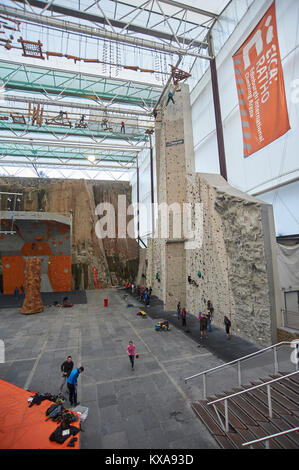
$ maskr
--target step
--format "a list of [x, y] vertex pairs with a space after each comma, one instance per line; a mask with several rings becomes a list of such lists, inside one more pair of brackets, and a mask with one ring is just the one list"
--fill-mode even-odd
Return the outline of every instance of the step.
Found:
[[[287, 378], [275, 383], [278, 383], [283, 385], [286, 387], [287, 387], [295, 393], [298, 393], [299, 389], [299, 384], [294, 377], [297, 377], [293, 375], [292, 377], [287, 377]], [[270, 375], [270, 377], [277, 378], [277, 377]], [[278, 376], [281, 378], [284, 376], [282, 375]]]
[[[255, 431], [255, 428], [258, 428], [258, 426], [251, 426], [252, 430], [246, 429], [238, 429], [237, 432], [242, 440], [242, 443], [248, 442], [254, 440], [258, 438], [258, 432]], [[261, 443], [257, 443], [253, 445], [254, 450], [255, 449], [263, 449], [264, 447], [265, 446]], [[245, 449], [248, 448], [246, 445]], [[243, 445], [242, 448], [244, 448]]]
[[264, 421], [269, 421], [268, 417], [266, 416], [262, 413], [254, 406], [253, 406], [246, 400], [241, 396], [238, 396], [231, 399], [230, 400], [237, 405], [244, 411], [253, 419], [257, 422]]
[[[262, 438], [275, 433], [279, 432], [278, 427], [274, 426], [272, 422], [260, 422], [259, 425], [258, 430], [256, 429], [252, 430], [250, 426], [250, 430], [255, 433], [257, 439]], [[287, 440], [282, 435], [281, 438], [277, 438], [269, 440], [270, 449], [286, 449], [289, 444]], [[260, 444], [262, 444], [264, 449], [265, 447], [265, 442], [264, 442]]]
[[295, 415], [291, 414], [293, 415], [287, 415], [282, 417], [283, 421], [285, 421], [289, 427], [290, 428], [298, 427], [299, 425], [299, 417]]
[[[288, 406], [289, 405], [284, 406], [282, 402], [280, 401], [284, 399], [284, 397], [276, 391], [271, 389], [272, 407], [273, 412], [278, 414], [279, 415], [291, 414], [291, 411], [289, 411]], [[265, 386], [263, 390], [261, 390], [261, 389], [250, 392], [250, 395], [253, 395], [259, 400], [266, 406], [268, 411], [268, 401], [267, 390]], [[292, 402], [290, 402], [291, 406], [292, 406]], [[289, 402], [287, 401], [286, 401], [288, 405]]]
[[271, 396], [281, 405], [285, 407], [289, 410], [299, 410], [299, 393], [296, 397], [296, 394], [292, 392], [286, 387], [285, 387], [281, 384], [272, 384], [271, 387]]
[[[217, 415], [213, 405], [208, 406], [208, 401], [206, 400], [200, 400], [201, 405], [203, 406], [206, 411], [210, 415], [212, 419], [214, 419], [217, 424], [221, 427], [218, 416]], [[218, 413], [220, 414], [220, 418], [222, 418], [222, 422], [224, 426], [225, 419], [224, 421], [224, 413], [222, 416], [222, 412], [217, 408]], [[232, 432], [236, 431], [235, 430], [229, 420], [229, 430]], [[224, 406], [223, 409], [224, 411]]]
[[244, 447], [242, 445], [245, 441], [242, 439], [240, 435], [234, 432], [228, 432], [227, 435], [237, 449], [244, 449]]
[[[292, 436], [284, 435], [286, 436], [281, 436], [276, 439], [283, 440], [285, 448], [288, 449], [298, 449], [299, 439], [298, 437], [295, 437], [295, 432]], [[278, 430], [277, 432], [279, 432], [287, 430], [292, 428], [294, 426], [290, 426], [282, 419], [274, 419], [270, 421], [275, 425]]]
[[208, 429], [213, 436], [225, 436], [225, 434], [220, 425], [221, 424], [217, 424], [205, 407], [201, 402], [192, 402], [191, 405], [193, 409]]
[[[232, 407], [231, 406], [230, 399], [228, 402], [228, 419], [229, 423], [235, 430], [240, 429], [247, 429], [246, 427], [239, 418], [233, 411]], [[225, 407], [224, 402], [220, 402], [216, 404], [216, 406], [218, 411], [223, 418], [223, 422], [225, 422]]]
[[[255, 390], [251, 392], [247, 392], [247, 393], [242, 395], [242, 398], [254, 407], [262, 414], [266, 417], [269, 418], [269, 415], [268, 406], [267, 406], [256, 397], [255, 394], [258, 391], [256, 390]], [[238, 389], [234, 389], [235, 391], [240, 390]], [[249, 388], [250, 388], [250, 386], [246, 387]]]
[[[267, 428], [270, 423], [268, 422], [260, 422], [258, 426], [248, 426], [249, 430], [252, 434], [254, 436], [252, 440], [259, 439], [271, 434], [272, 434], [272, 431], [268, 431]], [[281, 445], [273, 440], [270, 440], [270, 449], [279, 449], [283, 448]], [[254, 448], [259, 444], [260, 448], [265, 449], [265, 445], [264, 441], [259, 443], [255, 444]], [[248, 443], [249, 439], [245, 441]], [[276, 432], [278, 431], [273, 431]]]
[[296, 381], [291, 379], [292, 378], [288, 378], [280, 382], [283, 384], [295, 393], [299, 394], [299, 383], [296, 383]]
[[[230, 399], [229, 402], [229, 410], [231, 410], [240, 420], [245, 426], [250, 425], [254, 426], [256, 425], [256, 421], [255, 421], [251, 418], [249, 414], [248, 414], [239, 406]], [[222, 398], [222, 396], [218, 395], [215, 396], [218, 398]]]
[[280, 393], [285, 397], [290, 400], [291, 400], [296, 404], [294, 405], [299, 404], [299, 390], [298, 388], [298, 393], [296, 393], [292, 390], [286, 386], [287, 385], [282, 382], [286, 382], [284, 381], [280, 382], [282, 383], [273, 383], [270, 388], [276, 390]]
[[289, 378], [291, 380], [297, 384], [298, 384], [299, 387], [299, 373], [296, 375], [294, 375]]
[[222, 449], [236, 449], [236, 448], [233, 444], [228, 437], [219, 435], [213, 435], [213, 436]]
[[201, 420], [206, 427], [222, 449], [234, 449], [236, 448], [228, 438], [218, 423], [217, 424], [206, 409], [205, 403], [196, 402], [192, 402], [191, 406], [197, 415]]
[[[287, 378], [286, 380], [290, 380], [295, 383], [295, 385], [299, 384], [299, 370], [298, 373], [293, 375], [292, 376]], [[283, 377], [283, 375], [287, 375], [291, 372], [281, 372], [280, 373]]]

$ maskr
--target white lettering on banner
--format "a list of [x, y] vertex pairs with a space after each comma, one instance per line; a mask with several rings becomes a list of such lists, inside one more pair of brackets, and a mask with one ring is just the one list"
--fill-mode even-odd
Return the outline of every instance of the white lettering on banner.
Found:
[[[265, 54], [260, 57], [256, 64], [256, 67], [252, 67], [245, 75], [246, 80], [249, 106], [249, 114], [250, 118], [255, 117], [256, 126], [259, 142], [263, 142], [264, 140], [261, 118], [261, 114], [260, 107], [267, 102], [270, 96], [270, 86], [273, 80], [277, 81], [278, 71], [278, 62], [276, 48], [275, 44], [272, 44]], [[262, 38], [262, 31], [258, 30], [252, 39], [244, 49], [243, 54], [245, 70], [250, 65], [249, 52], [254, 45], [256, 48], [257, 55], [259, 55], [263, 52], [264, 46]], [[273, 26], [269, 26], [272, 19], [270, 14], [265, 23], [267, 28], [266, 37], [266, 43], [270, 44], [274, 37]]]
[[299, 103], [299, 79], [294, 79], [291, 84], [291, 88], [293, 88], [294, 89], [291, 94], [291, 99], [292, 103], [296, 104]]

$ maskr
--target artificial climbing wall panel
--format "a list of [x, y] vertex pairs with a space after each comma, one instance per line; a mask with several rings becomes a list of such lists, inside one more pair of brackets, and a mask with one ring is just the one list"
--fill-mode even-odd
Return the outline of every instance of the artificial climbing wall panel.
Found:
[[3, 288], [4, 294], [13, 294], [16, 287], [20, 290], [22, 284], [24, 287], [26, 273], [25, 262], [27, 258], [41, 258], [41, 292], [62, 291], [71, 291], [71, 267], [70, 244], [70, 226], [54, 221], [22, 219], [16, 219], [13, 225], [14, 234], [4, 234], [0, 240], [0, 252], [2, 255], [3, 277]]

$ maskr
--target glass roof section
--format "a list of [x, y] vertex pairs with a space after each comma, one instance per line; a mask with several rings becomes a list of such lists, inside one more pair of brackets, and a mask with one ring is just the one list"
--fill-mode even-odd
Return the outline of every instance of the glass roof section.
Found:
[[[135, 158], [140, 149], [148, 147], [148, 133], [154, 126], [153, 111], [166, 87], [171, 83], [171, 66], [176, 66], [192, 75], [186, 80], [192, 90], [208, 67], [214, 51], [209, 46], [209, 38], [212, 31], [216, 54], [253, 0], [242, 0], [244, 7], [240, 7], [240, 0], [111, 0], [1, 0], [0, 11], [0, 94], [1, 106], [0, 119], [1, 159], [43, 162], [46, 166], [46, 157], [51, 164], [69, 165], [88, 158], [88, 145], [103, 143], [112, 150], [104, 149], [107, 163], [119, 165], [128, 158]], [[40, 145], [36, 154], [27, 145], [21, 145], [21, 138], [38, 139]], [[70, 142], [67, 147], [54, 148], [50, 142]], [[121, 131], [121, 121], [125, 121], [125, 133]], [[10, 141], [14, 136], [16, 141], [13, 147]], [[136, 150], [129, 157], [131, 147]], [[82, 149], [85, 141], [87, 149]]]

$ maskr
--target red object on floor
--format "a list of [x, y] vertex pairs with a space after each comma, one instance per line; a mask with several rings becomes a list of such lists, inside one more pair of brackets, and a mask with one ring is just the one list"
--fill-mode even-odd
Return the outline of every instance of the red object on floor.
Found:
[[[52, 433], [59, 425], [51, 420], [46, 422], [46, 411], [49, 407], [53, 403], [47, 400], [42, 401], [40, 405], [29, 406], [28, 398], [34, 395], [34, 392], [29, 392], [1, 379], [0, 380], [0, 414], [1, 418], [0, 437], [0, 449], [79, 449], [80, 437], [80, 432], [76, 436], [78, 440], [75, 443], [75, 447], [66, 447], [72, 436], [62, 444], [50, 441], [49, 438]], [[80, 416], [78, 421], [70, 424], [77, 427], [80, 427]]]
[[108, 305], [108, 298], [104, 298], [104, 307], [107, 307]]
[[102, 285], [100, 283], [98, 287], [100, 289], [102, 289]]

